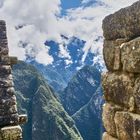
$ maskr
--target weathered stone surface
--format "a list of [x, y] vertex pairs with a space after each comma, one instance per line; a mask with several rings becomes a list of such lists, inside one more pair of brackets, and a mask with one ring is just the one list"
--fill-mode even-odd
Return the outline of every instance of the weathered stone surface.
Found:
[[12, 126], [8, 127], [4, 127], [1, 129], [0, 130], [0, 140], [22, 140], [22, 130], [20, 126]]
[[0, 110], [0, 116], [2, 116], [3, 114], [3, 116], [17, 113], [17, 106], [15, 105], [8, 106], [7, 104], [7, 106], [3, 105], [3, 108], [1, 105]]
[[6, 98], [4, 99], [9, 98], [13, 97], [13, 96], [15, 92], [14, 88], [13, 87], [3, 88], [4, 87], [0, 88], [0, 99], [2, 98]]
[[129, 41], [131, 42], [124, 43], [121, 49], [121, 61], [123, 65], [123, 71], [125, 71], [135, 73], [140, 73], [140, 37], [138, 38], [137, 38], [133, 40]]
[[109, 134], [115, 137], [117, 136], [116, 131], [115, 121], [114, 120], [115, 114], [117, 111], [121, 111], [122, 109], [122, 108], [116, 105], [111, 104], [107, 103], [105, 103], [103, 107], [103, 112], [102, 117], [103, 123], [105, 128], [108, 133]]
[[119, 140], [140, 140], [140, 115], [134, 114], [127, 112], [117, 112], [115, 116], [115, 122], [116, 126], [117, 134]]
[[[108, 133], [104, 134], [105, 139], [111, 139], [108, 134], [114, 136], [119, 140], [140, 140], [140, 0], [131, 6], [124, 8], [115, 13], [108, 16], [103, 20], [103, 33], [105, 38], [103, 51], [104, 55], [105, 63], [109, 72], [103, 75], [102, 82], [105, 100], [108, 102], [103, 110], [103, 121], [106, 129]], [[113, 107], [116, 105], [121, 106], [122, 110], [118, 110], [116, 111]], [[109, 105], [108, 103], [112, 103], [113, 106]]]
[[9, 106], [16, 105], [16, 96], [14, 95], [12, 96], [7, 98], [6, 96], [2, 98], [0, 98], [0, 109], [3, 104], [5, 107]]
[[4, 76], [0, 76], [0, 88], [4, 88], [5, 87], [6, 88], [15, 86], [14, 85], [12, 75], [2, 75]]
[[0, 65], [0, 76], [11, 74], [11, 67], [7, 65]]
[[23, 124], [27, 122], [28, 120], [27, 115], [19, 115], [19, 124]]
[[17, 114], [11, 114], [7, 115], [3, 116], [4, 115], [0, 116], [0, 127], [12, 125], [18, 125], [19, 123], [19, 115]]
[[6, 55], [2, 55], [1, 57], [0, 55], [0, 64], [3, 65], [10, 65], [11, 63], [10, 57]]
[[135, 110], [139, 115], [140, 113], [140, 77], [138, 77], [135, 81], [134, 91], [133, 92], [134, 96], [134, 100]]
[[124, 8], [115, 13], [108, 16], [103, 20], [103, 27], [104, 35], [105, 39], [110, 40], [114, 40], [120, 38], [127, 38], [131, 39], [137, 37], [135, 36], [140, 36], [140, 5], [140, 1], [138, 1], [131, 6], [126, 8]]
[[118, 139], [113, 137], [105, 132], [103, 135], [103, 136], [102, 140], [118, 140]]
[[109, 72], [108, 72], [102, 76], [102, 84], [105, 100], [106, 98], [106, 101], [112, 102], [119, 105], [124, 106], [127, 108], [132, 108], [129, 104], [130, 99], [133, 95], [133, 91], [134, 83], [135, 80], [133, 76], [132, 76], [127, 73], [113, 72], [115, 73]]
[[[8, 55], [8, 50], [9, 52], [8, 48], [6, 48], [7, 45], [9, 45], [5, 43], [1, 44], [3, 43], [0, 43], [0, 55]], [[2, 48], [1, 45], [5, 46], [6, 47], [4, 48]]]
[[114, 41], [112, 41], [104, 40], [103, 54], [105, 62], [106, 65], [108, 70], [110, 71], [114, 71], [122, 69], [121, 60], [121, 50], [120, 48], [123, 43], [126, 42], [126, 39], [118, 39]]
[[10, 64], [12, 65], [17, 64], [18, 60], [17, 57], [10, 57]]
[[15, 91], [16, 90], [12, 87], [9, 87], [4, 90], [6, 90], [6, 94], [5, 92], [6, 96], [10, 96], [10, 97], [14, 95]]

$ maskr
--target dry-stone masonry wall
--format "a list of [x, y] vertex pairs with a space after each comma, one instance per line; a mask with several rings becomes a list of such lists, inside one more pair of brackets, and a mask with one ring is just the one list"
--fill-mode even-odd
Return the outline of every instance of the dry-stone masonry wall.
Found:
[[102, 77], [102, 85], [106, 102], [103, 107], [103, 113], [102, 117], [104, 125], [106, 131], [103, 135], [103, 140], [140, 140], [140, 0], [131, 6], [124, 8], [113, 14], [106, 17], [103, 21], [104, 42], [104, 46], [103, 51], [105, 63], [108, 70]]
[[17, 109], [17, 105], [15, 93], [13, 80], [11, 72], [11, 66], [16, 63], [17, 59], [14, 57], [9, 57], [9, 53], [8, 44], [6, 33], [6, 28], [5, 21], [1, 20], [0, 21], [0, 140], [22, 140], [22, 130], [20, 126], [19, 125], [24, 123], [25, 121], [26, 123], [26, 115], [19, 115]]

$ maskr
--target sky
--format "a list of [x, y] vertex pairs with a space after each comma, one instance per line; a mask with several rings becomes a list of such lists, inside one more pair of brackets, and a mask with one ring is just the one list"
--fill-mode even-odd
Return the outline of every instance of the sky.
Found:
[[95, 61], [100, 61], [102, 58], [102, 53], [103, 39], [96, 40], [102, 35], [102, 21], [104, 17], [122, 8], [130, 5], [138, 0], [77, 0], [38, 0], [0, 0], [0, 15], [1, 19], [5, 20], [7, 24], [7, 28], [8, 42], [10, 50], [10, 55], [16, 56], [21, 60], [26, 60], [27, 56], [33, 57], [36, 61], [45, 65], [51, 64], [53, 61], [53, 57], [49, 55], [48, 50], [49, 52], [49, 47], [45, 46], [44, 44], [46, 40], [52, 40], [57, 42], [61, 44], [60, 46], [60, 54], [66, 56], [67, 52], [65, 48], [61, 49], [63, 42], [61, 35], [66, 35], [64, 36], [70, 37], [74, 36], [83, 40], [87, 42], [86, 43], [83, 49], [84, 54], [82, 60], [84, 61], [88, 52], [98, 53], [98, 55]]

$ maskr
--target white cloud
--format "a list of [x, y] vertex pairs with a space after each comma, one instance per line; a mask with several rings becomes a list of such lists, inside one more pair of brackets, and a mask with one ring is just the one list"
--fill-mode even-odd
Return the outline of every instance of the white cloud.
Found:
[[[84, 6], [89, 2], [93, 2], [95, 0], [82, 0], [81, 2], [83, 5], [77, 8], [67, 10], [67, 15], [62, 17], [58, 16], [61, 13], [60, 0], [39, 0], [41, 1], [35, 0], [0, 0], [0, 17], [5, 20], [6, 20], [8, 29], [8, 37], [10, 50], [10, 54], [18, 56], [19, 59], [25, 60], [27, 54], [32, 56], [39, 62], [45, 64], [52, 63], [53, 59], [48, 53], [47, 47], [45, 49], [44, 43], [46, 39], [56, 41], [63, 44], [63, 40], [61, 38], [61, 34], [68, 36], [75, 36], [86, 41], [87, 42], [83, 50], [85, 52], [83, 58], [83, 62], [86, 57], [88, 51], [94, 52], [98, 52], [100, 58], [101, 58], [102, 48], [102, 40], [100, 39], [96, 42], [99, 36], [102, 36], [102, 29], [101, 27], [102, 23], [102, 19], [107, 15], [114, 12], [119, 9], [123, 7], [127, 6], [138, 0], [116, 0], [118, 1], [110, 0], [99, 0], [94, 4], [90, 5], [87, 7]], [[71, 59], [69, 55], [66, 48], [60, 46], [60, 50], [61, 56]], [[24, 48], [19, 47], [19, 41], [23, 41], [29, 44]], [[16, 25], [24, 25], [24, 27], [18, 30], [14, 30]], [[95, 60], [99, 60], [96, 57]]]
[[[52, 58], [48, 60], [48, 56], [51, 57], [47, 53], [43, 53], [44, 49], [43, 47], [46, 40], [50, 36], [52, 36], [52, 38], [57, 38], [58, 34], [55, 30], [55, 25], [57, 21], [56, 15], [60, 13], [60, 0], [50, 0], [52, 1], [46, 0], [39, 0], [41, 1], [35, 0], [11, 0], [6, 0], [2, 3], [0, 3], [1, 6], [0, 11], [0, 17], [5, 20], [6, 20], [7, 24], [8, 32], [8, 37], [10, 52], [11, 55], [17, 55], [19, 59], [24, 60], [26, 59], [26, 55], [30, 55], [34, 56], [36, 60], [40, 62], [40, 57], [39, 57], [42, 53], [42, 58], [44, 57], [46, 64], [51, 63], [52, 63]], [[24, 48], [19, 47], [19, 41], [25, 42], [29, 44]], [[15, 29], [16, 25], [17, 27], [19, 25], [23, 25], [24, 27], [20, 29], [16, 30]], [[52, 33], [51, 34], [51, 30], [53, 30], [56, 32]]]
[[[84, 54], [82, 59], [83, 63], [89, 51], [93, 52], [91, 53], [96, 53], [98, 54], [97, 58], [94, 58], [94, 62], [98, 62], [102, 60], [103, 60], [101, 56], [102, 56], [102, 51], [103, 41], [102, 39], [98, 39], [98, 37], [102, 36], [102, 21], [104, 18], [106, 16], [114, 12], [119, 9], [130, 5], [137, 0], [122, 0], [124, 1], [118, 0], [117, 1], [111, 0], [98, 0], [98, 3], [97, 1], [95, 5], [94, 3], [93, 4], [87, 7], [85, 7], [85, 3], [86, 4], [89, 2], [93, 2], [95, 1], [93, 0], [82, 0], [83, 6], [80, 7], [75, 9], [69, 9], [67, 12], [67, 16], [60, 20], [62, 27], [66, 27], [67, 31], [66, 34], [73, 35], [80, 38], [81, 39], [85, 40], [86, 42], [84, 49]], [[97, 40], [99, 41], [94, 41]]]

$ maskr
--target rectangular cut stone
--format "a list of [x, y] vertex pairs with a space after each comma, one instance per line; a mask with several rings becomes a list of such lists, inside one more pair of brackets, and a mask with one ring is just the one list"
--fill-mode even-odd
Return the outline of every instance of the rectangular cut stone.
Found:
[[2, 21], [1, 19], [0, 24], [0, 41], [4, 40], [2, 39], [7, 39], [6, 32], [6, 25], [5, 21]]
[[12, 69], [11, 71], [11, 66], [5, 65], [0, 65], [0, 76], [11, 74], [11, 73]]
[[104, 40], [103, 54], [105, 62], [106, 65], [108, 70], [110, 71], [114, 71], [122, 69], [121, 62], [121, 56], [120, 47], [122, 43], [126, 42], [126, 39], [118, 39], [114, 41], [112, 41]]
[[0, 108], [2, 108], [2, 106], [8, 107], [14, 105], [16, 105], [16, 96], [14, 95], [10, 97], [8, 97], [6, 96], [2, 98], [0, 98]]
[[7, 31], [0, 31], [0, 40], [7, 39], [6, 32]]
[[4, 76], [0, 76], [0, 88], [9, 87], [13, 87], [14, 85], [12, 75], [2, 75]]
[[0, 108], [0, 116], [11, 115], [12, 114], [16, 114], [17, 112], [17, 107], [14, 105], [12, 106]]
[[7, 44], [0, 44], [1, 45], [3, 45], [3, 47], [0, 46], [0, 55], [8, 55], [9, 49], [8, 51]]
[[0, 127], [12, 125], [18, 125], [19, 121], [19, 117], [18, 114], [10, 114], [12, 115], [0, 116]]
[[105, 104], [104, 104], [103, 108], [103, 112], [102, 117], [103, 123], [105, 128], [108, 133], [109, 134], [115, 137], [117, 136], [116, 131], [115, 121], [114, 120], [115, 114], [117, 111], [121, 111], [122, 109], [122, 108], [116, 105], [112, 105], [112, 104], [107, 103]]
[[140, 140], [140, 115], [134, 114], [127, 112], [117, 112], [115, 115], [115, 122], [116, 126], [117, 134], [119, 140]]
[[124, 8], [116, 12], [115, 13], [108, 16], [103, 20], [103, 34], [105, 38], [105, 39], [110, 40], [115, 40], [119, 38], [127, 38], [131, 39], [137, 36], [140, 36], [140, 7], [140, 1], [138, 1], [131, 6], [126, 8]]
[[0, 55], [0, 65], [10, 65], [11, 63], [10, 57], [6, 55], [2, 55], [1, 57]]
[[102, 76], [102, 84], [105, 100], [106, 98], [106, 101], [112, 102], [119, 105], [124, 106], [129, 109], [130, 107], [132, 110], [132, 106], [129, 105], [130, 100], [133, 96], [133, 90], [135, 78], [129, 74], [127, 73], [121, 73], [117, 72], [111, 73], [113, 72], [108, 72]]
[[22, 130], [20, 126], [10, 126], [8, 127], [4, 127], [0, 129], [0, 140], [22, 140]]
[[28, 120], [27, 115], [23, 114], [25, 115], [19, 115], [19, 125], [22, 124], [26, 123]]
[[10, 57], [10, 64], [12, 65], [17, 64], [18, 60], [17, 57]]
[[140, 73], [140, 37], [139, 37], [135, 39], [130, 41], [131, 42], [124, 43], [121, 49], [121, 62], [123, 66], [123, 71], [125, 71], [135, 73]]
[[14, 88], [12, 87], [8, 87], [10, 88], [0, 88], [0, 99], [3, 99], [1, 98], [5, 99], [10, 98], [10, 99], [14, 96], [15, 92]]
[[118, 140], [118, 139], [113, 137], [105, 132], [103, 135], [103, 136], [102, 140]]

